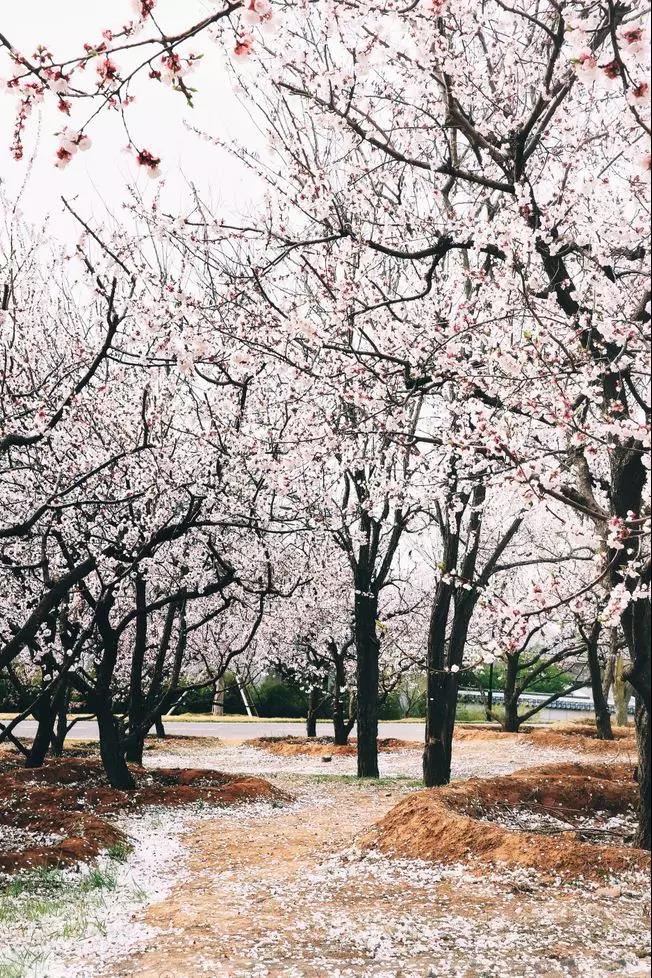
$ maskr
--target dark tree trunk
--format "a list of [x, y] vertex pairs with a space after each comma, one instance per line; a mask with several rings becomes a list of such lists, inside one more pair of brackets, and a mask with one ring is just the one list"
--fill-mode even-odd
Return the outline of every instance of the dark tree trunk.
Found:
[[505, 733], [519, 733], [521, 723], [518, 712], [518, 697], [514, 696], [507, 698], [507, 695], [504, 702], [504, 718], [502, 726]]
[[638, 745], [638, 756], [637, 777], [639, 785], [640, 798], [639, 811], [639, 827], [636, 841], [638, 846], [647, 850], [651, 850], [651, 786], [650, 753], [651, 748], [650, 731], [650, 716], [643, 702], [638, 698], [636, 713], [636, 725]]
[[457, 681], [452, 673], [430, 673], [428, 687], [427, 738], [423, 761], [424, 784], [428, 787], [434, 787], [449, 784], [451, 775], [452, 755], [452, 739], [457, 699]]
[[610, 713], [607, 700], [604, 693], [603, 675], [599, 659], [598, 642], [601, 629], [599, 621], [593, 628], [587, 642], [587, 654], [596, 721], [596, 726], [598, 739], [608, 741], [614, 740]]
[[118, 656], [118, 641], [116, 633], [111, 624], [110, 613], [114, 598], [111, 594], [96, 605], [96, 620], [102, 647], [102, 655], [97, 671], [97, 682], [92, 704], [95, 710], [98, 726], [101, 758], [108, 781], [113, 788], [124, 790], [133, 790], [136, 784], [127, 765], [119, 728], [113, 713], [113, 701], [111, 691], [111, 684]]
[[71, 689], [67, 681], [62, 689], [56, 712], [56, 722], [52, 742], [52, 751], [53, 755], [58, 757], [62, 756], [67, 735], [68, 729], [68, 714], [70, 703], [71, 693]]
[[[452, 585], [442, 580], [438, 586], [432, 608], [428, 636], [426, 730], [426, 741], [423, 758], [423, 774], [426, 787], [434, 787], [448, 784], [450, 780], [452, 754], [451, 731], [454, 725], [454, 713], [457, 695], [457, 684], [448, 669], [448, 659], [446, 647], [446, 631], [452, 597]], [[449, 544], [447, 567], [455, 565], [457, 550], [457, 535]]]
[[135, 781], [127, 765], [116, 719], [113, 714], [111, 698], [108, 698], [98, 705], [97, 714], [100, 742], [100, 751], [104, 769], [111, 786], [116, 789], [131, 790], [135, 789]]
[[[345, 660], [344, 654], [335, 652], [333, 656], [335, 663], [335, 688], [333, 698], [333, 720], [335, 744], [339, 746], [346, 746], [351, 732], [355, 724], [355, 715], [351, 708], [352, 704], [350, 695], [347, 690]], [[348, 715], [344, 710], [348, 702]]]
[[518, 679], [520, 655], [516, 653], [507, 656], [507, 664], [505, 678], [504, 701], [504, 715], [502, 725], [504, 731], [510, 733], [518, 733], [521, 723], [518, 713], [520, 691], [518, 687]]
[[139, 734], [128, 739], [125, 746], [125, 757], [128, 762], [142, 766], [144, 752], [145, 734]]
[[146, 586], [142, 577], [137, 575], [135, 584], [136, 594], [136, 632], [131, 664], [130, 684], [129, 719], [129, 734], [126, 750], [126, 759], [131, 762], [142, 765], [144, 748], [145, 730], [140, 731], [145, 719], [145, 706], [143, 690], [143, 672], [147, 643], [147, 623]]
[[49, 696], [40, 706], [37, 714], [38, 724], [36, 733], [25, 763], [26, 767], [31, 769], [41, 767], [48, 753], [52, 740], [56, 715], [56, 708], [52, 700]]
[[350, 716], [346, 717], [343, 705], [334, 715], [333, 719], [335, 744], [339, 746], [348, 746], [349, 738], [356, 722], [356, 716]]
[[155, 719], [155, 726], [156, 736], [160, 738], [166, 738], [167, 734], [165, 728], [162, 716], [160, 713]]
[[363, 778], [379, 778], [378, 753], [378, 717], [379, 663], [379, 642], [377, 636], [377, 597], [358, 591], [355, 598], [355, 618], [357, 665], [357, 679], [358, 767], [358, 777]]
[[307, 737], [312, 739], [317, 737], [317, 715], [319, 707], [319, 692], [316, 688], [312, 687], [309, 692], [308, 701], [306, 727]]

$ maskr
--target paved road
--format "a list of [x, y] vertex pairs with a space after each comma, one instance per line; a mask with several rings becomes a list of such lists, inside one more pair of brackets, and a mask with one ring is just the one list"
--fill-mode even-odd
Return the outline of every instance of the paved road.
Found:
[[[167, 734], [201, 737], [216, 737], [224, 739], [251, 739], [259, 737], [294, 735], [305, 736], [305, 724], [301, 722], [267, 722], [262, 720], [250, 722], [221, 722], [217, 721], [193, 722], [179, 722], [169, 721], [165, 723]], [[380, 737], [419, 742], [424, 738], [424, 724], [418, 721], [413, 723], [404, 723], [382, 722], [380, 726]], [[76, 724], [71, 732], [71, 737], [90, 740], [97, 739], [97, 725], [93, 722], [84, 721]], [[35, 721], [25, 721], [16, 728], [16, 735], [28, 738], [34, 734], [36, 727]], [[332, 736], [332, 724], [325, 722], [317, 724], [319, 736]]]

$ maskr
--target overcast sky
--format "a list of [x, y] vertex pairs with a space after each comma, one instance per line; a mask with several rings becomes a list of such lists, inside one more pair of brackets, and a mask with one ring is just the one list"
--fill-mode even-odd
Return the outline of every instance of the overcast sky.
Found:
[[[195, 181], [210, 198], [229, 210], [253, 207], [259, 191], [251, 177], [231, 156], [188, 132], [184, 121], [217, 137], [258, 139], [252, 124], [241, 107], [215, 45], [206, 40], [200, 49], [210, 53], [193, 76], [193, 85], [199, 89], [194, 110], [187, 109], [183, 97], [168, 88], [142, 79], [133, 90], [139, 99], [129, 110], [130, 123], [140, 145], [162, 157], [166, 206], [182, 206], [187, 196], [187, 181]], [[66, 221], [61, 215], [60, 196], [75, 197], [87, 216], [100, 220], [107, 206], [114, 214], [125, 197], [124, 184], [135, 181], [147, 194], [154, 190], [152, 182], [125, 152], [126, 138], [117, 113], [105, 112], [89, 131], [94, 143], [92, 152], [77, 155], [69, 167], [61, 172], [52, 165], [58, 142], [53, 135], [66, 121], [58, 111], [43, 111], [32, 119], [25, 141], [25, 160], [17, 164], [9, 153], [17, 99], [0, 93], [0, 175], [10, 197], [14, 197], [28, 173], [28, 160], [35, 147], [38, 151], [23, 199], [23, 212], [37, 222], [50, 212], [57, 233], [65, 233]], [[66, 0], [61, 4], [46, 0], [6, 1], [0, 4], [0, 30], [20, 50], [30, 55], [39, 43], [46, 43], [57, 58], [73, 56], [82, 50], [84, 42], [97, 42], [104, 27], [117, 27], [132, 17], [131, 0]], [[217, 5], [208, 0], [159, 0], [157, 7], [159, 23], [167, 33], [209, 14]], [[86, 103], [82, 112], [75, 106], [71, 127], [79, 129], [89, 109]], [[0, 76], [4, 81], [9, 75], [9, 60], [0, 60]]]

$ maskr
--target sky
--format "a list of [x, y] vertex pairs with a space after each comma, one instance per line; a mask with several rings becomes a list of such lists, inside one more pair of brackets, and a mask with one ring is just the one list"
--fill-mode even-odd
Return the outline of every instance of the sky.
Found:
[[[254, 125], [239, 101], [235, 89], [217, 46], [207, 40], [196, 48], [210, 54], [200, 62], [192, 83], [198, 90], [194, 109], [189, 109], [181, 95], [143, 78], [132, 91], [138, 97], [129, 110], [129, 122], [140, 148], [147, 148], [162, 158], [163, 186], [147, 177], [125, 150], [127, 140], [117, 113], [104, 112], [89, 131], [94, 146], [89, 153], [79, 153], [64, 171], [52, 166], [58, 141], [55, 135], [67, 121], [55, 108], [33, 115], [25, 142], [25, 160], [16, 163], [9, 153], [17, 99], [4, 91], [0, 91], [0, 177], [5, 192], [13, 201], [23, 186], [20, 209], [28, 220], [40, 224], [48, 214], [55, 235], [66, 236], [71, 219], [63, 214], [61, 195], [75, 201], [86, 217], [101, 222], [108, 212], [115, 215], [125, 197], [125, 184], [134, 183], [147, 195], [161, 189], [166, 208], [182, 211], [189, 195], [188, 183], [197, 183], [205, 197], [230, 212], [253, 209], [261, 191], [251, 176], [231, 155], [188, 131], [188, 124], [219, 138], [255, 141], [259, 138]], [[80, 53], [85, 42], [97, 42], [104, 27], [116, 28], [133, 17], [130, 0], [67, 0], [56, 4], [49, 0], [26, 0], [0, 3], [0, 30], [18, 49], [30, 55], [39, 43], [46, 43], [57, 59]], [[217, 7], [211, 0], [158, 0], [158, 21], [167, 33], [200, 20]], [[86, 117], [87, 105], [80, 112], [76, 105], [70, 125], [78, 129]], [[0, 55], [0, 79], [4, 82], [10, 73], [10, 62]], [[35, 149], [36, 153], [32, 167], [28, 164]]]

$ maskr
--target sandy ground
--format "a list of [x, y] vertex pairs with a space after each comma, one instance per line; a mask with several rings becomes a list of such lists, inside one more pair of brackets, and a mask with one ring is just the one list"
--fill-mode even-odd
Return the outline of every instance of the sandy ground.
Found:
[[[594, 978], [647, 975], [648, 908], [645, 882], [636, 876], [596, 883], [553, 884], [526, 872], [498, 872], [483, 879], [461, 866], [449, 868], [363, 855], [355, 846], [356, 837], [389, 811], [411, 788], [409, 779], [418, 775], [419, 752], [385, 758], [385, 773], [395, 777], [377, 785], [362, 785], [341, 775], [351, 774], [348, 757], [326, 766], [314, 758], [278, 758], [261, 751], [217, 743], [175, 745], [148, 754], [149, 764], [185, 764], [190, 750], [196, 764], [270, 775], [276, 785], [293, 792], [298, 801], [286, 809], [257, 808], [194, 822], [182, 840], [188, 854], [182, 881], [165, 898], [133, 916], [133, 924], [152, 936], [103, 967], [89, 955], [85, 978], [201, 978], [492, 978], [507, 975], [524, 978]], [[523, 749], [518, 745], [475, 742], [458, 745], [455, 775], [503, 773], [521, 767], [577, 758], [573, 750]]]

